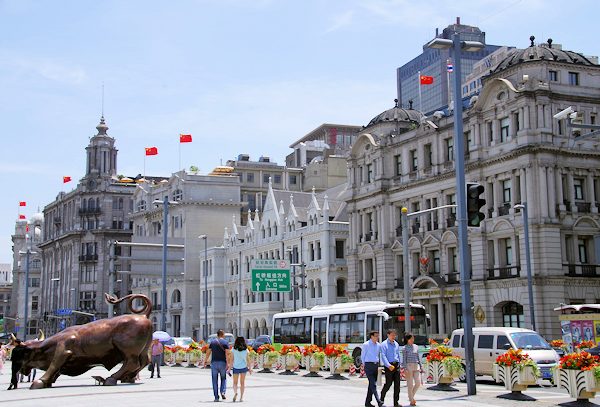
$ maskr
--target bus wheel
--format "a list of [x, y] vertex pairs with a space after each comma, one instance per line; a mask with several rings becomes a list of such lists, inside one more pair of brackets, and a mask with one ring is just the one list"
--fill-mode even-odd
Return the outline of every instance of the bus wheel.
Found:
[[354, 362], [356, 368], [359, 369], [362, 363], [361, 356], [361, 348], [357, 348], [353, 351], [352, 355]]

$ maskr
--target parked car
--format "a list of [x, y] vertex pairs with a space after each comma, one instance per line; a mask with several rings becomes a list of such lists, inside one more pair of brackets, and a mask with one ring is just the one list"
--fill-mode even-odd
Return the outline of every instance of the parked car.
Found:
[[189, 347], [193, 340], [191, 337], [173, 337], [167, 341], [163, 342], [162, 341], [163, 345], [171, 346], [175, 346], [176, 345], [186, 349]]
[[586, 351], [592, 355], [596, 356], [600, 356], [600, 346], [596, 346], [596, 347], [591, 348]]
[[[233, 334], [229, 333], [225, 333], [224, 338], [228, 343], [230, 347], [232, 347], [235, 341], [235, 338]], [[215, 334], [211, 334], [213, 335], [210, 335], [207, 342], [209, 343], [211, 342], [217, 338], [217, 335]]]
[[[473, 328], [474, 342], [474, 358], [476, 375], [492, 375], [494, 363], [497, 357], [510, 349], [522, 349], [537, 363], [544, 379], [553, 380], [552, 369], [560, 361], [559, 354], [536, 332], [528, 329], [504, 327]], [[464, 332], [462, 328], [453, 331], [450, 341], [451, 346], [455, 354], [464, 360]]]
[[259, 347], [264, 344], [272, 344], [271, 337], [268, 335], [259, 335], [254, 341], [252, 347], [255, 351], [258, 350]]
[[254, 338], [249, 338], [251, 339], [246, 339], [246, 343], [247, 347], [255, 348], [253, 346], [256, 339]]

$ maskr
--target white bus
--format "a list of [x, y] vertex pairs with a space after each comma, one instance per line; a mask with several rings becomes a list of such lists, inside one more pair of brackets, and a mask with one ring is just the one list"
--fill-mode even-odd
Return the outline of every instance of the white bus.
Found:
[[[360, 345], [366, 341], [370, 331], [379, 331], [384, 341], [386, 329], [395, 329], [398, 333], [398, 340], [401, 345], [405, 326], [404, 304], [393, 304], [377, 301], [365, 301], [330, 305], [316, 306], [310, 309], [275, 314], [273, 318], [273, 342], [275, 346], [287, 344], [294, 344], [301, 347], [305, 345], [314, 344], [324, 348], [327, 344], [340, 344], [346, 346], [350, 354], [354, 357], [356, 366], [360, 366]], [[428, 325], [428, 318], [423, 305], [410, 303], [411, 330], [422, 356], [425, 356], [429, 348], [427, 329]]]

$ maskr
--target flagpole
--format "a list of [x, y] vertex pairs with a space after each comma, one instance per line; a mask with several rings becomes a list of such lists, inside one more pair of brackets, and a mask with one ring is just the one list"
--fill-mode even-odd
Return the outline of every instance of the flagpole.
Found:
[[418, 81], [419, 87], [418, 87], [419, 105], [419, 111], [422, 112], [422, 103], [421, 86], [421, 73], [422, 72], [418, 71]]
[[181, 167], [181, 134], [180, 136], [180, 140], [178, 144], [180, 145], [178, 145], [179, 155], [179, 163], [178, 170], [179, 172], [182, 168]]
[[144, 155], [143, 172], [143, 177], [145, 181], [146, 178], [146, 151]]

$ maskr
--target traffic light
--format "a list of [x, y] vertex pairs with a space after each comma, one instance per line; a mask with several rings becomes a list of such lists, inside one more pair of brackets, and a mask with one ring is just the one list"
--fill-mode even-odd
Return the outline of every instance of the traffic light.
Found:
[[479, 227], [481, 222], [485, 217], [484, 213], [480, 212], [481, 208], [486, 204], [486, 200], [479, 197], [484, 193], [485, 189], [484, 186], [476, 183], [466, 183], [467, 209], [467, 226], [472, 227]]

